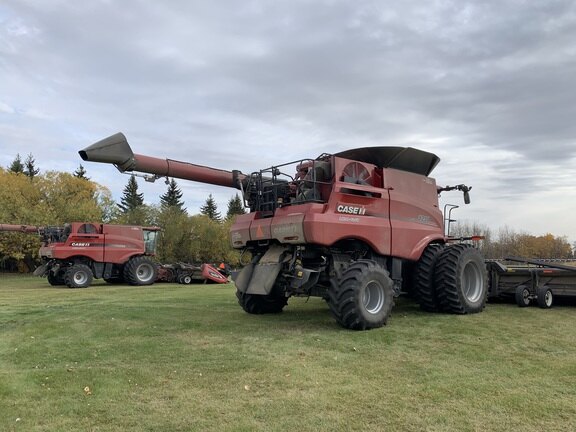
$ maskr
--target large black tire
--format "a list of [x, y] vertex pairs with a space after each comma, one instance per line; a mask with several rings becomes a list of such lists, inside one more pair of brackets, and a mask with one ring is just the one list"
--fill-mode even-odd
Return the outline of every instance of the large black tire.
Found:
[[479, 251], [470, 244], [457, 244], [446, 248], [438, 258], [435, 276], [435, 282], [442, 310], [448, 312], [458, 314], [480, 313], [485, 307], [488, 291], [488, 278], [486, 266], [483, 257]]
[[247, 294], [237, 290], [236, 294], [238, 302], [245, 312], [252, 314], [265, 314], [280, 313], [287, 304], [288, 299], [280, 293], [273, 293], [266, 295]]
[[380, 327], [386, 324], [394, 304], [393, 283], [387, 271], [371, 260], [358, 260], [345, 269], [339, 279], [333, 281], [328, 294], [328, 303], [331, 312], [338, 323], [345, 328], [356, 330], [363, 330]]
[[143, 286], [144, 285], [150, 285], [154, 283], [157, 277], [157, 265], [149, 258], [142, 256], [132, 257], [125, 265], [123, 272], [123, 278], [131, 285]]
[[64, 271], [59, 271], [55, 274], [51, 271], [50, 270], [47, 274], [47, 279], [50, 285], [55, 286], [60, 286], [65, 285], [64, 275]]
[[93, 275], [92, 271], [88, 265], [82, 264], [76, 264], [69, 267], [65, 270], [64, 277], [64, 281], [66, 285], [70, 288], [83, 288], [87, 287], [91, 284], [93, 279]]
[[104, 278], [104, 281], [109, 284], [114, 285], [116, 285], [121, 284], [125, 282], [123, 278], [124, 277], [113, 277], [109, 278]]
[[553, 303], [553, 296], [552, 292], [549, 288], [549, 287], [545, 285], [537, 288], [537, 302], [540, 308], [548, 308], [552, 307]]
[[283, 275], [279, 274], [269, 295], [261, 295], [244, 293], [237, 289], [236, 294], [238, 302], [245, 312], [252, 314], [273, 314], [282, 312], [283, 308], [288, 304], [288, 297], [285, 296], [286, 281]]
[[530, 302], [530, 292], [526, 285], [520, 285], [516, 287], [515, 292], [515, 300], [516, 302], [519, 307], [525, 307], [529, 306]]
[[417, 299], [422, 310], [429, 312], [438, 312], [442, 310], [439, 297], [435, 283], [435, 272], [438, 259], [446, 246], [442, 244], [430, 244], [424, 251], [416, 266], [415, 273], [415, 288]]

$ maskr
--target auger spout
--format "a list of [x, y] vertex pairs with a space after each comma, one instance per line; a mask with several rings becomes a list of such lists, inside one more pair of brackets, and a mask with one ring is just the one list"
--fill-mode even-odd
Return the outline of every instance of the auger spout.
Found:
[[37, 226], [27, 225], [4, 224], [0, 224], [0, 232], [12, 232], [33, 233], [37, 233], [41, 228]]
[[228, 171], [184, 162], [168, 159], [157, 158], [133, 153], [124, 134], [117, 133], [79, 151], [79, 155], [84, 161], [88, 161], [113, 164], [120, 172], [135, 171], [150, 174], [160, 177], [170, 177], [241, 189], [241, 184], [247, 177], [238, 170]]

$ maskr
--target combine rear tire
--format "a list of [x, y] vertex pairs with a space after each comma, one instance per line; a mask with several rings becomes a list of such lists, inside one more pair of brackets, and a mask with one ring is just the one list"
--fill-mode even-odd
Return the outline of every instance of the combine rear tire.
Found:
[[434, 279], [436, 264], [440, 255], [445, 247], [443, 244], [431, 244], [424, 250], [416, 267], [415, 288], [417, 295], [417, 300], [422, 310], [429, 312], [437, 312], [441, 311], [440, 302]]
[[237, 289], [236, 295], [239, 303], [245, 312], [252, 314], [263, 314], [280, 313], [287, 303], [287, 298], [283, 296], [273, 294], [265, 295], [260, 295], [244, 293], [238, 290]]
[[60, 286], [65, 285], [64, 274], [62, 271], [58, 271], [56, 275], [51, 271], [49, 271], [47, 275], [47, 279], [50, 285], [55, 286]]
[[104, 281], [109, 284], [114, 285], [120, 284], [124, 283], [124, 279], [121, 277], [112, 277], [110, 278], [104, 278]]
[[488, 292], [487, 285], [487, 270], [481, 253], [471, 245], [465, 244], [456, 244], [445, 249], [438, 259], [435, 277], [435, 281], [442, 309], [450, 313], [461, 314], [477, 313], [482, 311], [485, 306]]
[[540, 308], [548, 308], [552, 307], [553, 301], [553, 295], [551, 290], [546, 286], [542, 286], [537, 288], [537, 302]]
[[64, 276], [64, 281], [66, 285], [70, 288], [84, 288], [90, 286], [93, 279], [92, 271], [88, 265], [82, 264], [75, 264], [70, 267], [65, 271]]
[[328, 294], [328, 304], [333, 315], [338, 323], [345, 328], [356, 330], [363, 330], [380, 327], [386, 324], [393, 306], [393, 283], [387, 271], [371, 260], [358, 260], [347, 268], [339, 279], [333, 282]]
[[124, 268], [123, 277], [130, 285], [136, 285], [140, 286], [145, 285], [150, 285], [154, 283], [157, 277], [157, 266], [153, 261], [146, 257], [142, 256], [138, 256], [130, 259]]
[[269, 314], [280, 313], [287, 304], [289, 299], [285, 296], [286, 280], [280, 273], [277, 278], [271, 290], [270, 294], [266, 295], [251, 294], [242, 292], [237, 289], [236, 294], [238, 302], [245, 312], [252, 314]]
[[529, 306], [530, 302], [530, 292], [526, 286], [524, 285], [520, 285], [516, 287], [515, 294], [515, 298], [516, 302], [519, 307], [525, 307]]

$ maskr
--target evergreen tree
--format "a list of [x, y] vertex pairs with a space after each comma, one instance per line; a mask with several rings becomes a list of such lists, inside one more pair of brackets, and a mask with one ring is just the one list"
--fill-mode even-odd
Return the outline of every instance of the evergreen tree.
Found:
[[211, 193], [206, 201], [205, 205], [201, 206], [200, 213], [207, 216], [211, 219], [215, 221], [221, 221], [221, 215], [219, 211], [218, 213], [217, 206], [213, 197]]
[[21, 158], [19, 154], [18, 153], [16, 157], [14, 160], [8, 168], [9, 171], [16, 173], [23, 173], [24, 171], [24, 166], [22, 162]]
[[73, 175], [78, 178], [85, 179], [85, 180], [89, 180], [91, 179], [86, 176], [86, 171], [82, 164], [80, 164], [78, 168], [75, 171]]
[[35, 167], [35, 161], [31, 153], [28, 155], [24, 165], [25, 166], [24, 173], [24, 174], [32, 179], [33, 178], [41, 171]]
[[178, 187], [176, 181], [172, 178], [168, 185], [167, 192], [160, 196], [160, 202], [162, 209], [173, 207], [181, 211], [181, 212], [185, 212], [186, 208], [183, 207], [184, 203], [182, 200], [183, 193]]
[[228, 203], [228, 208], [226, 216], [226, 219], [230, 219], [236, 215], [246, 214], [245, 213], [245, 211], [243, 203], [241, 199], [237, 193], [235, 197], [231, 198]]
[[143, 205], [144, 201], [142, 193], [138, 193], [138, 185], [133, 174], [124, 189], [123, 194], [121, 201], [118, 206], [123, 213], [128, 213]]

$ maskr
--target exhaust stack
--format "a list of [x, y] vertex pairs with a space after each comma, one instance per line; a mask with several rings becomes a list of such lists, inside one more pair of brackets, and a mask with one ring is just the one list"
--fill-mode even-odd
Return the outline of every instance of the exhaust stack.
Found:
[[120, 172], [135, 171], [154, 175], [158, 177], [170, 177], [241, 189], [246, 176], [237, 170], [228, 171], [167, 159], [162, 159], [138, 154], [134, 154], [124, 134], [117, 133], [79, 151], [80, 157], [85, 161], [113, 164]]

